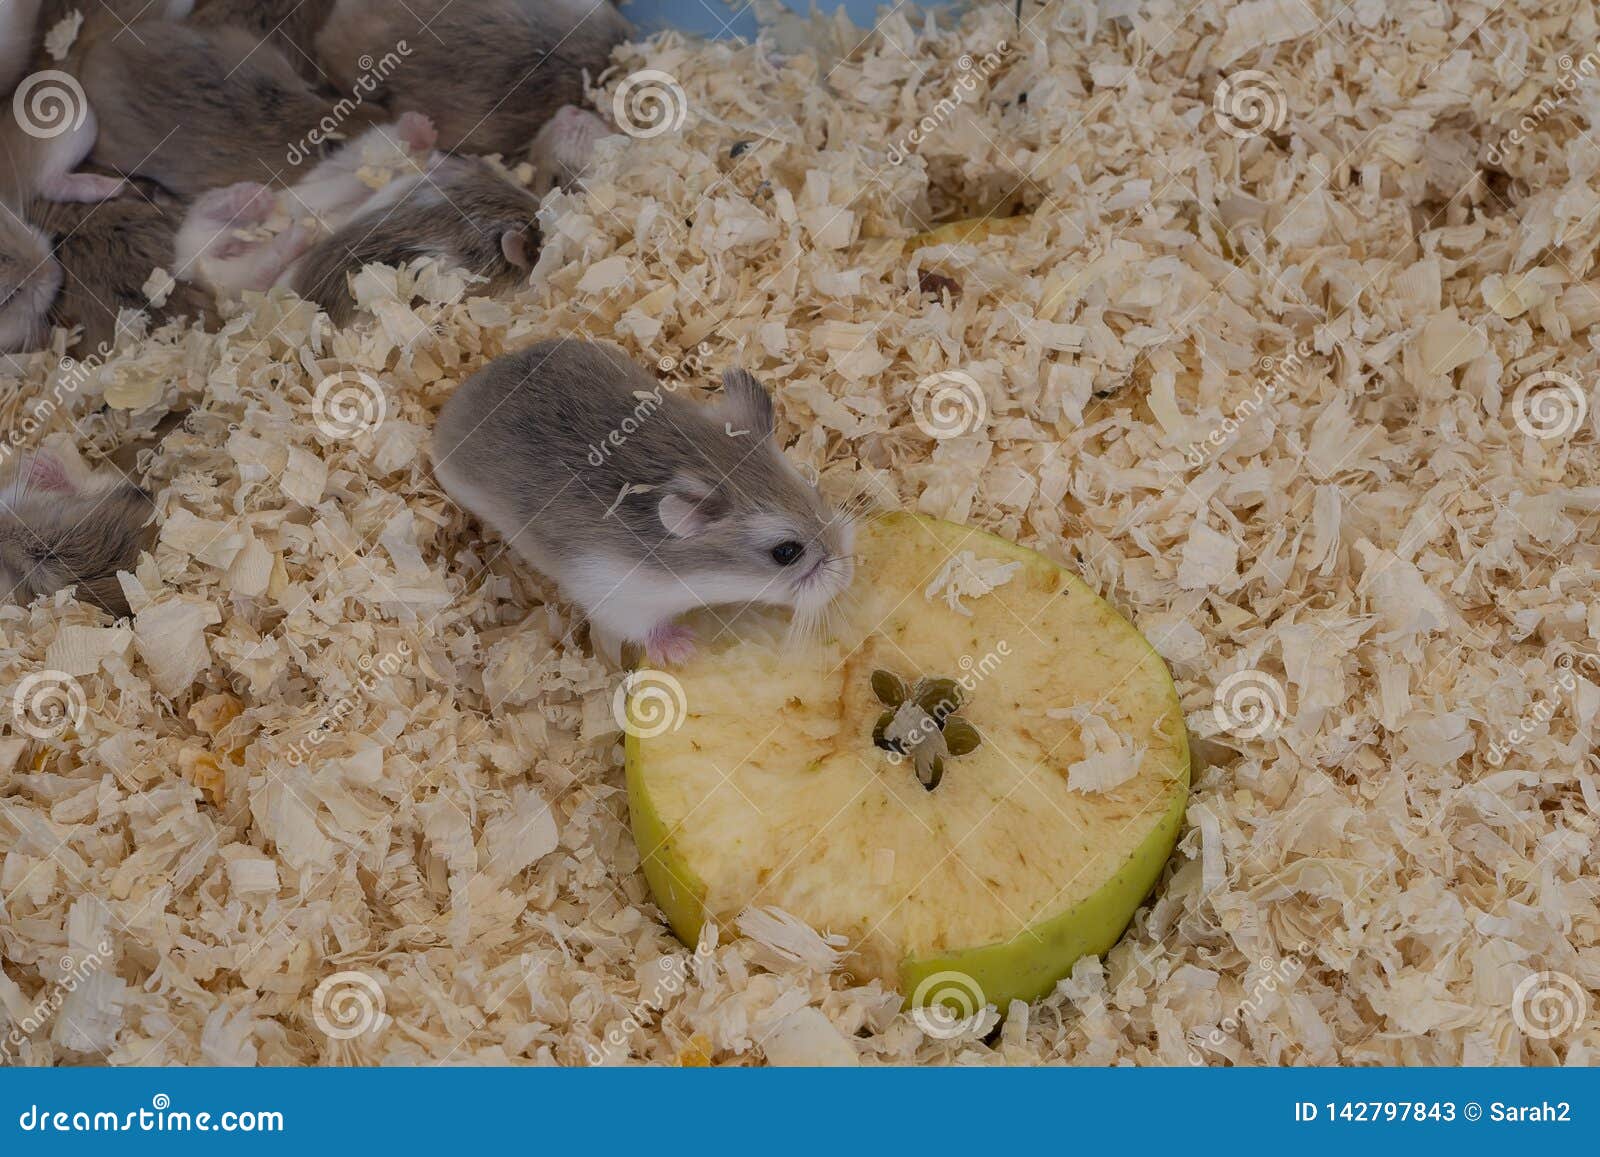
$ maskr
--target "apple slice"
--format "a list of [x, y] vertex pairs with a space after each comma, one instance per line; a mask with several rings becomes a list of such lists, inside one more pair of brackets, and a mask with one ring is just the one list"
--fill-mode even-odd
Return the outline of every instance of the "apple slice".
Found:
[[[1102, 953], [1117, 940], [1162, 870], [1180, 829], [1188, 793], [1189, 751], [1178, 698], [1164, 662], [1126, 620], [1070, 573], [1031, 551], [971, 528], [915, 515], [893, 513], [864, 524], [858, 536], [859, 573], [836, 641], [799, 650], [745, 638], [714, 648], [674, 672], [635, 671], [621, 704], [627, 718], [627, 780], [634, 833], [653, 894], [678, 936], [692, 946], [708, 917], [726, 927], [747, 906], [774, 906], [849, 940], [849, 971], [899, 986], [913, 1006], [940, 1004], [965, 1014], [1046, 994], [1084, 953]], [[947, 701], [895, 708], [932, 687]]]

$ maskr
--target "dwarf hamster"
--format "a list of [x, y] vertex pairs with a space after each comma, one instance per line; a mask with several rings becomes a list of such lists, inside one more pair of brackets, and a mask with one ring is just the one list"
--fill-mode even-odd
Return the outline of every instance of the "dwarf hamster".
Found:
[[[596, 76], [605, 68], [612, 48], [625, 38], [631, 26], [608, 0], [359, 0], [336, 0], [333, 11], [316, 38], [319, 58], [339, 89], [350, 92], [359, 82], [376, 85], [374, 96], [396, 110], [416, 109], [429, 113], [438, 125], [441, 147], [448, 151], [510, 154], [523, 148], [560, 106], [582, 102], [584, 70]], [[379, 78], [371, 68], [371, 60], [398, 48], [403, 62]]]
[[[148, 177], [184, 198], [243, 180], [270, 181], [313, 162], [316, 150], [295, 147], [329, 114], [332, 106], [297, 73], [279, 50], [236, 27], [198, 28], [167, 20], [139, 24], [137, 34], [113, 35], [104, 30], [92, 36], [86, 23], [78, 67], [83, 89], [100, 122], [92, 160], [123, 173]], [[370, 109], [352, 108], [343, 128], [365, 126]]]
[[468, 157], [441, 158], [422, 179], [410, 184], [393, 205], [382, 195], [341, 228], [312, 246], [290, 271], [289, 283], [298, 295], [323, 307], [336, 325], [347, 324], [355, 307], [349, 289], [349, 277], [371, 262], [399, 266], [419, 257], [439, 257], [488, 279], [490, 292], [502, 291], [525, 275], [538, 248], [537, 199], [525, 189], [500, 176], [486, 161]]
[[[290, 188], [278, 192], [263, 183], [243, 182], [207, 192], [193, 202], [178, 233], [176, 277], [203, 284], [224, 295], [270, 288], [321, 233], [332, 232], [360, 212], [396, 202], [426, 171], [435, 137], [431, 123], [422, 114], [406, 113], [391, 125], [375, 126], [333, 152]], [[240, 238], [240, 231], [265, 228], [276, 220], [277, 232], [252, 238]], [[388, 170], [389, 181], [375, 189], [365, 178], [370, 174], [375, 179]]]
[[73, 585], [79, 598], [120, 616], [130, 610], [116, 576], [119, 570], [131, 570], [149, 540], [147, 527], [154, 509], [148, 493], [120, 477], [76, 481], [61, 461], [45, 451], [31, 455], [0, 492], [0, 596], [26, 602]]
[[535, 192], [541, 196], [556, 187], [569, 188], [575, 185], [592, 160], [595, 145], [602, 137], [612, 134], [614, 130], [595, 113], [569, 104], [560, 108], [536, 135], [528, 151], [528, 159], [536, 169]]
[[19, 211], [0, 199], [0, 354], [29, 351], [38, 348], [49, 335], [48, 312], [60, 289], [65, 273], [53, 256], [49, 237], [25, 219]]
[[10, 94], [25, 74], [33, 50], [41, 4], [41, 0], [0, 0], [0, 94]]
[[315, 59], [315, 35], [332, 11], [334, 0], [200, 0], [188, 22], [198, 27], [236, 27], [275, 47], [299, 74], [314, 84], [325, 82], [328, 78]]
[[207, 320], [211, 317], [211, 297], [195, 286], [180, 284], [174, 287], [160, 307], [151, 305], [144, 288], [155, 268], [173, 270], [176, 238], [182, 211], [160, 196], [121, 198], [95, 206], [36, 202], [31, 208], [32, 219], [53, 241], [54, 257], [64, 274], [49, 313], [50, 323], [66, 328], [83, 327], [78, 349], [93, 352], [112, 347], [120, 309], [143, 309], [157, 324], [178, 316]]
[[615, 656], [624, 643], [642, 644], [653, 661], [677, 663], [693, 652], [692, 635], [674, 618], [698, 606], [761, 602], [790, 607], [799, 621], [816, 618], [848, 585], [853, 574], [853, 530], [783, 456], [774, 436], [774, 407], [763, 385], [742, 369], [724, 373], [722, 399], [702, 406], [673, 395], [673, 384], [656, 382], [615, 345], [553, 340], [496, 359], [464, 382], [441, 411], [432, 445], [435, 474], [452, 498], [506, 538], [515, 552], [558, 584], [589, 618], [599, 649]]

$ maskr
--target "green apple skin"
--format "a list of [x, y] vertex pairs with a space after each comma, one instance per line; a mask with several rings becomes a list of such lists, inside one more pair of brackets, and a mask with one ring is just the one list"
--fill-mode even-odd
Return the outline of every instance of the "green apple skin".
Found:
[[[904, 959], [900, 966], [900, 988], [908, 1008], [921, 982], [942, 972], [961, 973], [1003, 1014], [1012, 1000], [1032, 1001], [1048, 995], [1083, 955], [1102, 955], [1117, 942], [1160, 877], [1182, 830], [1193, 764], [1187, 734], [1183, 735], [1180, 773], [1172, 781], [1167, 807], [1156, 827], [1098, 891], [1070, 909], [1022, 930], [1009, 940], [952, 953]], [[708, 889], [676, 849], [645, 788], [638, 737], [628, 735], [625, 741], [625, 773], [632, 829], [650, 891], [677, 937], [691, 949], [697, 945], [707, 916], [704, 900]], [[1032, 564], [1042, 563], [1065, 572], [1069, 581], [1090, 598], [1099, 599], [1079, 578], [1034, 552], [986, 532], [975, 531], [1001, 551]], [[1163, 660], [1173, 716], [1183, 719], [1178, 694]], [[932, 984], [925, 1000], [940, 1001], [939, 985]], [[916, 515], [893, 514], [889, 519], [922, 518]], [[959, 1008], [959, 993], [945, 1001]]]

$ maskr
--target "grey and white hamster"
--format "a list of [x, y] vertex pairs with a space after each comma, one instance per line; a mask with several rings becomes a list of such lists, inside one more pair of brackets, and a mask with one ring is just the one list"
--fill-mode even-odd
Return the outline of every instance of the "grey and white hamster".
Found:
[[408, 184], [395, 202], [382, 196], [330, 235], [316, 242], [293, 266], [288, 282], [299, 295], [322, 306], [337, 325], [347, 324], [355, 310], [349, 287], [349, 277], [371, 262], [399, 266], [419, 257], [439, 257], [487, 279], [490, 293], [506, 289], [525, 276], [538, 250], [537, 197], [500, 175], [488, 162], [472, 157], [438, 158], [424, 178]]
[[[200, 28], [170, 20], [139, 23], [136, 34], [118, 35], [86, 23], [73, 59], [89, 104], [100, 120], [92, 161], [126, 174], [147, 177], [184, 198], [241, 181], [289, 180], [292, 173], [316, 160], [316, 149], [297, 148], [329, 113], [333, 103], [314, 90], [276, 47], [237, 27]], [[378, 110], [356, 106], [341, 127], [356, 132]]]
[[[606, 67], [612, 48], [625, 39], [631, 26], [608, 0], [361, 0], [338, 0], [317, 38], [319, 58], [340, 91], [352, 91], [359, 81], [377, 82], [372, 99], [383, 101], [394, 111], [420, 110], [431, 116], [438, 127], [441, 149], [510, 155], [525, 148], [546, 121], [562, 106], [582, 103], [584, 71], [595, 77]], [[403, 62], [378, 79], [369, 63], [404, 43]]]
[[57, 458], [42, 451], [32, 455], [0, 490], [0, 597], [26, 602], [73, 585], [79, 598], [121, 616], [130, 611], [116, 574], [120, 570], [131, 570], [148, 542], [153, 505], [146, 491], [120, 477], [75, 481]]
[[498, 358], [461, 384], [440, 414], [432, 448], [435, 475], [455, 501], [503, 535], [516, 553], [555, 582], [587, 615], [599, 649], [615, 657], [625, 643], [641, 644], [654, 662], [675, 663], [693, 653], [693, 636], [676, 618], [699, 606], [758, 603], [789, 607], [799, 622], [814, 619], [848, 586], [853, 575], [853, 529], [783, 455], [775, 437], [773, 404], [763, 385], [742, 369], [725, 372], [720, 401], [696, 405], [648, 375], [615, 345], [558, 339]]

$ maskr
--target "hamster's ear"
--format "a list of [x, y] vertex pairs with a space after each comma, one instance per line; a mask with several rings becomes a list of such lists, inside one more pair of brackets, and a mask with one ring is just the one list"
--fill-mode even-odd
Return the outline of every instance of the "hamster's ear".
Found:
[[727, 512], [727, 501], [713, 489], [700, 480], [689, 476], [680, 475], [669, 484], [668, 491], [658, 502], [658, 514], [663, 526], [670, 535], [681, 538], [692, 537], [704, 531]]
[[522, 269], [531, 268], [531, 261], [528, 252], [528, 230], [507, 230], [502, 233], [500, 240], [502, 254], [512, 266]]
[[753, 375], [742, 369], [725, 370], [722, 381], [725, 396], [723, 402], [724, 412], [736, 428], [748, 431], [759, 440], [771, 437], [774, 431], [775, 421], [774, 407], [768, 391]]
[[72, 495], [79, 489], [70, 478], [64, 463], [53, 454], [41, 450], [32, 455], [29, 461], [26, 477], [26, 487], [31, 490]]

